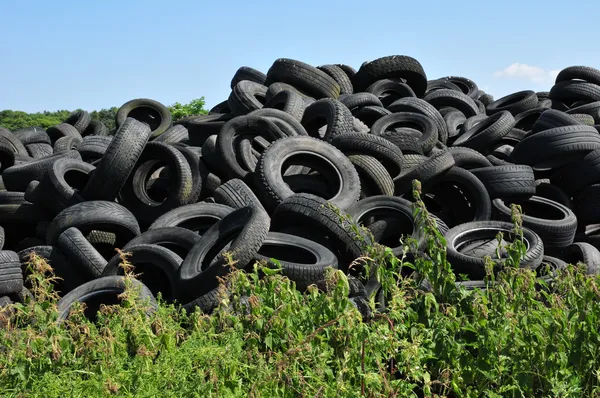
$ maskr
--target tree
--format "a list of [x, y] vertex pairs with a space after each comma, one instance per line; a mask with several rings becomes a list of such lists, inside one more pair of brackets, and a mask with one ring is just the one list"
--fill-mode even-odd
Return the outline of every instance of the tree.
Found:
[[200, 97], [202, 98], [192, 100], [187, 104], [182, 104], [178, 102], [175, 103], [169, 107], [172, 115], [173, 121], [176, 121], [183, 118], [188, 116], [208, 114], [208, 110], [204, 109], [205, 103], [205, 97]]
[[115, 107], [112, 107], [108, 109], [102, 109], [99, 111], [94, 111], [90, 113], [92, 120], [99, 120], [105, 124], [109, 131], [116, 127], [116, 114], [119, 108]]

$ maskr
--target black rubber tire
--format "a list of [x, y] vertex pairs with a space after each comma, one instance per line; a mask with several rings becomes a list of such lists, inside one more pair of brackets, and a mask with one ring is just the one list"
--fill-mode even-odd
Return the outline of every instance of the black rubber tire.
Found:
[[439, 138], [437, 128], [432, 119], [419, 113], [402, 112], [396, 113], [381, 118], [371, 126], [371, 134], [382, 136], [388, 130], [400, 127], [414, 128], [421, 133], [421, 137], [417, 141], [421, 148], [422, 153], [427, 153], [432, 150]]
[[35, 143], [33, 144], [29, 144], [25, 146], [28, 153], [32, 158], [39, 159], [53, 154], [54, 150], [52, 146], [48, 144], [42, 143]]
[[[513, 225], [507, 222], [493, 221], [479, 221], [462, 224], [450, 229], [445, 235], [447, 243], [447, 258], [450, 263], [457, 274], [468, 274], [471, 279], [476, 280], [482, 280], [486, 275], [484, 258], [469, 256], [460, 252], [460, 248], [464, 242], [476, 240], [487, 240], [491, 241], [495, 240], [498, 232], [503, 232], [506, 240], [506, 238], [513, 236]], [[523, 237], [528, 247], [520, 266], [523, 268], [536, 269], [542, 262], [544, 251], [544, 244], [541, 238], [534, 232], [527, 228], [523, 228]]]
[[[13, 166], [15, 163], [15, 154], [9, 146], [8, 144], [0, 142], [0, 175], [6, 169]], [[39, 145], [39, 144], [30, 144], [33, 145]], [[47, 144], [40, 144], [45, 146]]]
[[183, 305], [182, 304], [182, 309], [189, 314], [195, 312], [196, 308], [200, 309], [204, 314], [209, 314], [213, 312], [220, 304], [219, 297], [219, 288], [215, 288], [206, 293]]
[[266, 86], [270, 86], [272, 83], [279, 82], [287, 83], [318, 99], [323, 98], [337, 98], [340, 94], [340, 87], [338, 83], [323, 71], [302, 62], [290, 59], [282, 58], [278, 58], [273, 64], [267, 73]]
[[600, 251], [591, 244], [583, 242], [576, 242], [568, 246], [555, 251], [550, 250], [551, 253], [568, 264], [576, 265], [579, 262], [583, 263], [587, 266], [586, 273], [589, 275], [598, 275], [600, 272]]
[[504, 111], [508, 111], [514, 116], [533, 108], [537, 107], [538, 101], [536, 93], [530, 90], [526, 90], [510, 94], [495, 101], [487, 106], [487, 113], [490, 115]]
[[55, 141], [53, 148], [53, 152], [57, 153], [72, 150], [77, 150], [78, 146], [82, 141], [82, 139], [78, 137], [69, 136], [67, 137], [62, 137]]
[[296, 120], [301, 121], [305, 111], [306, 105], [301, 95], [296, 92], [288, 90], [283, 90], [264, 103], [264, 108], [269, 108], [278, 109], [294, 117]]
[[587, 225], [600, 223], [600, 184], [594, 184], [586, 187], [579, 192], [573, 199], [573, 208], [580, 224]]
[[242, 66], [237, 70], [232, 79], [230, 85], [231, 90], [240, 82], [245, 80], [264, 85], [266, 80], [266, 75], [263, 73], [253, 68], [246, 66]]
[[378, 119], [384, 116], [391, 114], [391, 112], [386, 109], [381, 107], [376, 107], [368, 106], [356, 110], [352, 115], [360, 120], [368, 127], [372, 126]]
[[[302, 125], [310, 137], [321, 138], [327, 140], [331, 140], [337, 136], [353, 132], [354, 128], [353, 116], [348, 108], [339, 101], [331, 99], [323, 99], [315, 102], [306, 108], [302, 120]], [[326, 125], [326, 129], [322, 135], [320, 131]]]
[[453, 157], [455, 162], [455, 166], [463, 168], [468, 170], [485, 167], [492, 167], [492, 165], [488, 159], [480, 153], [470, 148], [458, 146], [454, 146], [447, 148]]
[[[295, 234], [325, 245], [332, 249], [339, 261], [338, 268], [347, 273], [350, 265], [358, 258], [367, 254], [368, 249], [373, 243], [368, 235], [359, 230], [355, 230], [330, 206], [326, 200], [310, 194], [297, 194], [289, 197], [280, 204], [273, 214], [271, 231], [285, 232], [290, 228], [307, 227], [302, 234]], [[330, 237], [324, 243], [319, 237]], [[357, 268], [351, 273], [362, 271]]]
[[423, 138], [423, 134], [419, 130], [406, 127], [393, 128], [395, 129], [385, 131], [376, 135], [389, 141], [401, 150], [403, 154], [413, 154], [424, 155], [423, 147], [419, 140]]
[[460, 127], [464, 124], [467, 119], [463, 113], [457, 110], [454, 110], [447, 113], [443, 116], [447, 128], [448, 134], [448, 138], [452, 138], [457, 137], [460, 133]]
[[109, 135], [109, 131], [105, 124], [101, 121], [97, 120], [92, 120], [84, 132], [82, 132], [82, 136], [85, 138], [87, 136], [107, 136]]
[[596, 102], [587, 103], [570, 109], [565, 112], [568, 114], [585, 114], [590, 115], [594, 117], [595, 123], [593, 124], [598, 124], [600, 121], [600, 101], [594, 101]]
[[482, 92], [478, 88], [477, 84], [471, 80], [467, 78], [458, 76], [448, 76], [440, 79], [439, 80], [445, 81], [453, 84], [458, 87], [460, 91], [464, 94], [468, 95], [471, 99], [476, 99], [480, 97]]
[[393, 196], [394, 192], [394, 183], [389, 173], [385, 168], [382, 163], [372, 156], [364, 155], [348, 155], [348, 158], [359, 174], [361, 191], [360, 198], [377, 195], [384, 195]]
[[63, 137], [72, 137], [82, 139], [80, 132], [76, 128], [71, 125], [66, 123], [63, 123], [58, 125], [51, 127], [47, 129], [47, 133], [50, 138], [53, 145], [59, 139]]
[[[269, 232], [261, 247], [252, 261], [263, 261], [270, 265], [281, 269], [282, 275], [295, 282], [297, 289], [304, 290], [310, 285], [314, 284], [324, 279], [327, 267], [338, 268], [338, 260], [333, 252], [321, 245], [313, 241], [292, 235], [275, 232]], [[276, 259], [276, 263], [271, 260]]]
[[122, 249], [125, 252], [131, 247], [139, 245], [156, 245], [164, 247], [170, 250], [182, 258], [185, 258], [194, 245], [200, 240], [200, 235], [188, 229], [177, 227], [166, 227], [164, 228], [150, 229], [128, 242]]
[[[416, 179], [422, 182], [427, 181], [439, 175], [452, 168], [455, 164], [452, 154], [447, 150], [430, 157], [430, 158], [423, 157], [422, 163], [417, 163], [412, 165], [406, 164], [399, 176], [394, 178], [395, 190], [395, 195], [402, 195], [412, 191], [412, 181]], [[409, 154], [404, 158], [409, 160]]]
[[0, 226], [0, 250], [2, 250], [4, 246], [5, 240], [5, 232], [4, 228]]
[[497, 143], [513, 129], [515, 121], [512, 115], [509, 112], [503, 111], [495, 114], [487, 118], [466, 131], [462, 134], [453, 142], [452, 146], [464, 146], [478, 151], [483, 154], [489, 154], [493, 149], [493, 145]]
[[23, 275], [18, 254], [12, 251], [0, 250], [0, 296], [4, 296], [20, 292], [23, 288]]
[[149, 135], [150, 138], [155, 138], [164, 132], [172, 126], [172, 117], [168, 108], [159, 102], [149, 99], [134, 99], [122, 105], [117, 112], [116, 117], [116, 123], [120, 131], [122, 126], [128, 118], [132, 118], [145, 125], [150, 130]]
[[[143, 283], [156, 297], [160, 292], [164, 301], [171, 302], [179, 296], [179, 269], [182, 262], [182, 258], [167, 248], [158, 245], [148, 244], [130, 245], [127, 250], [128, 256], [127, 261], [134, 267], [132, 272], [136, 275], [136, 279]], [[118, 253], [109, 260], [103, 272], [103, 276], [123, 275], [124, 271], [120, 265], [122, 262], [121, 256]]]
[[223, 204], [232, 208], [237, 209], [249, 206], [253, 206], [263, 208], [261, 203], [252, 190], [245, 182], [239, 179], [231, 179], [217, 188], [214, 193], [214, 198], [217, 203]]
[[88, 280], [95, 279], [101, 276], [105, 267], [107, 262], [104, 258], [85, 237], [78, 228], [71, 227], [62, 232], [57, 240], [57, 244], [59, 248], [66, 257], [69, 262], [78, 269], [79, 273], [86, 276]]
[[393, 113], [404, 112], [411, 112], [420, 113], [432, 119], [435, 123], [437, 127], [439, 139], [442, 143], [446, 143], [448, 139], [448, 130], [444, 118], [436, 108], [424, 100], [418, 98], [406, 97], [393, 102], [387, 109]]
[[550, 179], [551, 183], [564, 191], [568, 196], [572, 197], [588, 186], [600, 182], [600, 148], [590, 152], [580, 160], [569, 164], [555, 172]]
[[379, 98], [379, 99], [385, 108], [395, 101], [402, 98], [411, 97], [417, 98], [417, 96], [408, 84], [395, 80], [387, 79], [383, 79], [375, 82], [368, 87], [366, 91], [373, 94]]
[[511, 165], [509, 166], [497, 166], [472, 169], [471, 171], [485, 186], [491, 198], [492, 199], [501, 198], [524, 197], [532, 196], [536, 194], [535, 178], [533, 170], [530, 166], [522, 165]]
[[77, 151], [80, 153], [83, 160], [89, 162], [97, 160], [101, 158], [105, 154], [113, 139], [113, 136], [103, 136], [91, 135], [83, 138], [82, 142], [81, 142], [77, 148]]
[[43, 128], [39, 127], [29, 127], [16, 130], [12, 133], [23, 145], [36, 144], [36, 143], [51, 144], [51, 139]]
[[161, 142], [167, 144], [184, 143], [189, 141], [189, 133], [186, 127], [182, 125], [178, 124], [174, 125], [153, 140], [152, 142]]
[[573, 80], [582, 80], [586, 82], [595, 84], [600, 85], [600, 70], [591, 67], [583, 66], [570, 66], [560, 71], [556, 78], [556, 83]]
[[65, 121], [65, 123], [70, 124], [78, 130], [81, 135], [88, 127], [91, 121], [91, 116], [87, 111], [81, 110], [77, 110], [69, 115], [69, 116]]
[[571, 209], [575, 208], [571, 199], [566, 193], [556, 186], [550, 183], [550, 181], [546, 179], [537, 179], [536, 182], [536, 196], [544, 197], [559, 203]]
[[234, 115], [245, 115], [256, 109], [261, 109], [266, 101], [265, 97], [268, 87], [262, 85], [251, 81], [240, 81], [233, 89], [228, 99], [229, 108]]
[[62, 158], [53, 163], [42, 178], [39, 184], [34, 191], [29, 193], [34, 195], [30, 202], [37, 203], [56, 214], [73, 205], [84, 201], [79, 192], [84, 187], [95, 167], [80, 160], [66, 158]]
[[278, 109], [267, 108], [263, 108], [252, 112], [248, 116], [256, 116], [263, 117], [273, 122], [287, 136], [302, 135], [307, 136], [308, 134], [298, 119], [294, 118], [292, 115]]
[[[190, 199], [193, 192], [194, 184], [190, 166], [183, 154], [173, 146], [159, 142], [150, 142], [145, 147], [139, 158], [136, 166], [121, 190], [120, 200], [136, 217], [142, 223], [149, 224], [157, 218], [171, 210], [190, 203]], [[168, 185], [168, 194], [162, 202], [152, 199], [147, 191], [146, 182], [152, 171], [157, 169], [162, 165], [169, 170]]]
[[323, 65], [316, 68], [320, 70], [330, 76], [333, 80], [337, 82], [340, 87], [340, 94], [352, 94], [354, 91], [352, 84], [351, 79], [348, 75], [340, 66], [336, 65]]
[[260, 135], [271, 142], [286, 136], [274, 123], [266, 118], [257, 116], [246, 115], [237, 117], [227, 122], [216, 139], [216, 153], [224, 165], [223, 172], [227, 177], [244, 179], [249, 173], [254, 171], [243, 167], [240, 163], [237, 156], [236, 143], [242, 135], [252, 137]]
[[170, 227], [178, 227], [185, 228], [198, 233], [202, 235], [212, 226], [234, 210], [234, 209], [228, 206], [220, 204], [199, 202], [195, 204], [188, 205], [177, 208], [161, 216], [150, 225], [149, 230]]
[[[97, 312], [101, 304], [109, 305], [118, 303], [120, 301], [119, 297], [125, 292], [126, 286], [125, 277], [119, 276], [109, 276], [96, 279], [88, 282], [74, 289], [64, 296], [57, 304], [58, 320], [60, 322], [66, 320], [73, 305], [77, 302], [83, 302], [87, 304], [84, 313], [87, 318], [95, 321]], [[134, 289], [139, 290], [139, 295], [137, 298], [147, 309], [147, 315], [154, 313], [157, 309], [157, 304], [155, 298], [147, 287], [140, 282], [134, 279], [130, 279], [129, 282]]]
[[[535, 196], [522, 200], [511, 200], [511, 203], [515, 203], [523, 207], [523, 226], [532, 230], [538, 234], [543, 240], [546, 246], [558, 248], [565, 247], [573, 243], [577, 227], [577, 219], [573, 211], [563, 205], [546, 198]], [[495, 199], [492, 203], [494, 212], [497, 218], [506, 221], [511, 221], [511, 210], [502, 199]]]
[[343, 209], [347, 208], [358, 200], [360, 193], [360, 179], [356, 170], [346, 156], [339, 150], [325, 142], [311, 137], [289, 137], [277, 141], [269, 146], [260, 159], [257, 170], [263, 195], [263, 202], [268, 210], [273, 210], [285, 199], [295, 194], [283, 180], [285, 172], [284, 166], [292, 157], [299, 156], [298, 163], [316, 170], [331, 184], [340, 187], [333, 197], [328, 199], [337, 206]]
[[386, 228], [386, 230], [374, 237], [378, 243], [385, 245], [391, 248], [394, 255], [398, 257], [402, 257], [404, 251], [400, 239], [404, 236], [410, 237], [420, 241], [421, 239], [420, 231], [415, 221], [413, 207], [412, 203], [405, 199], [397, 197], [380, 195], [381, 196], [374, 196], [361, 200], [348, 209], [348, 213], [356, 223], [370, 229], [372, 225], [381, 220], [385, 220], [388, 224], [393, 222], [393, 228]]
[[381, 137], [371, 134], [353, 132], [348, 134], [338, 136], [332, 140], [331, 144], [347, 155], [354, 154], [360, 154], [372, 156], [382, 163], [386, 169], [393, 178], [399, 175], [402, 169], [404, 160], [404, 156], [399, 148], [389, 141]]
[[[116, 198], [132, 172], [150, 137], [151, 133], [150, 127], [132, 118], [128, 118], [118, 125], [120, 125], [114, 137], [82, 192], [82, 196], [88, 200], [102, 200], [111, 201]], [[135, 106], [138, 102], [130, 106]]]
[[183, 155], [187, 162], [189, 166], [191, 171], [192, 181], [192, 185], [191, 192], [188, 198], [188, 204], [197, 203], [199, 199], [202, 192], [203, 186], [203, 179], [201, 171], [201, 155], [191, 149], [196, 147], [183, 147], [178, 145], [174, 145], [177, 150]]
[[2, 177], [4, 184], [9, 191], [17, 191], [24, 192], [26, 189], [29, 182], [35, 180], [40, 181], [43, 177], [47, 170], [51, 168], [53, 163], [60, 159], [65, 158], [76, 159], [81, 160], [80, 154], [76, 151], [68, 151], [58, 154], [57, 154], [25, 163], [17, 164], [7, 169], [2, 173]]
[[55, 217], [50, 224], [46, 236], [46, 242], [50, 245], [55, 245], [61, 233], [71, 227], [76, 227], [85, 235], [91, 230], [97, 230], [108, 231], [116, 233], [117, 238], [116, 247], [121, 247], [130, 240], [141, 233], [138, 223], [133, 214], [123, 206], [113, 202], [97, 201], [89, 201], [76, 204], [64, 210]]
[[511, 156], [513, 162], [523, 164], [544, 168], [555, 168], [566, 165], [572, 162], [580, 159], [590, 152], [596, 149], [600, 149], [600, 136], [596, 130], [590, 126], [579, 125], [575, 126], [567, 126], [550, 129], [539, 133], [528, 136], [515, 146]]
[[371, 93], [365, 92], [350, 94], [343, 95], [339, 97], [339, 101], [347, 107], [351, 111], [364, 107], [369, 106], [383, 107], [383, 105], [377, 96]]
[[556, 110], [552, 109], [548, 109], [540, 115], [531, 128], [531, 134], [534, 134], [554, 128], [556, 128], [565, 126], [582, 125], [578, 120], [567, 114], [561, 111]]
[[569, 106], [578, 101], [587, 101], [589, 102], [600, 101], [600, 85], [579, 81], [570, 80], [572, 81], [565, 81], [556, 83], [550, 90], [550, 99], [554, 101], [559, 101]]
[[220, 251], [229, 243], [228, 251], [235, 262], [234, 268], [243, 269], [253, 260], [266, 238], [271, 221], [265, 211], [257, 207], [249, 206], [235, 210], [214, 225], [202, 235], [201, 239], [192, 249], [181, 265], [180, 276], [181, 285], [187, 296], [195, 298], [217, 287], [220, 278], [229, 273], [231, 264], [228, 264], [226, 258]]
[[448, 107], [454, 108], [462, 112], [467, 118], [479, 114], [479, 109], [476, 103], [470, 97], [463, 93], [447, 89], [440, 89], [425, 95], [424, 100], [429, 103], [437, 109]]
[[520, 113], [514, 116], [515, 122], [515, 129], [519, 129], [525, 131], [531, 131], [534, 125], [542, 114], [546, 112], [549, 109], [542, 107], [536, 107]]
[[423, 97], [427, 87], [427, 78], [422, 66], [416, 59], [408, 56], [395, 55], [391, 56], [382, 57], [362, 65], [352, 80], [355, 92], [364, 91], [372, 84], [378, 80], [387, 79], [404, 79], [418, 97]]
[[34, 246], [18, 252], [19, 259], [23, 270], [27, 273], [27, 265], [30, 259], [30, 254], [33, 253], [43, 258], [52, 268], [55, 275], [60, 278], [53, 281], [54, 289], [61, 294], [65, 294], [69, 292], [87, 281], [80, 273], [80, 271], [69, 262], [61, 251], [57, 247], [49, 246]]

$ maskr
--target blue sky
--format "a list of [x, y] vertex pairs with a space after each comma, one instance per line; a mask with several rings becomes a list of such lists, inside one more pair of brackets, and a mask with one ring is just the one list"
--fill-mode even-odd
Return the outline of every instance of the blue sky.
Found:
[[247, 65], [266, 72], [273, 61], [280, 57], [295, 58], [311, 64], [345, 63], [358, 68], [363, 61], [394, 54], [410, 55], [421, 61], [429, 79], [450, 75], [467, 76], [496, 98], [521, 89], [548, 90], [558, 70], [570, 65], [586, 65], [600, 68], [599, 31], [594, 19], [600, 12], [600, 0], [575, 2], [512, 0], [498, 2], [474, 1], [312, 1], [154, 1], [76, 1], [2, 0], [0, 31], [0, 109], [32, 111], [81, 108], [91, 110], [120, 105], [133, 98], [146, 97], [168, 104], [187, 101], [205, 95], [209, 107], [227, 98], [231, 78], [239, 66]]

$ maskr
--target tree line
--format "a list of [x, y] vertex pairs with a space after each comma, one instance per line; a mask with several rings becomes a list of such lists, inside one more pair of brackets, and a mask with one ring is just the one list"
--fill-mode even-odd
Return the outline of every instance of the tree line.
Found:
[[[8, 129], [12, 131], [22, 128], [31, 127], [41, 127], [45, 129], [58, 124], [63, 123], [74, 110], [68, 110], [48, 111], [33, 113], [11, 110], [2, 110], [0, 113], [0, 126]], [[204, 108], [206, 100], [202, 97], [183, 104], [177, 102], [168, 107], [171, 112], [174, 121], [187, 116], [205, 114], [209, 112]], [[103, 122], [110, 131], [116, 127], [115, 122], [116, 114], [119, 108], [115, 107], [89, 112], [93, 120], [98, 120]]]

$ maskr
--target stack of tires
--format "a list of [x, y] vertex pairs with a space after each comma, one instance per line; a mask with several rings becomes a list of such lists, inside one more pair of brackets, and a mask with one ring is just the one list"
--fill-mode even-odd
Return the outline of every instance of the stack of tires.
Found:
[[[166, 301], [209, 312], [216, 306], [218, 283], [233, 269], [246, 269], [257, 261], [276, 259], [281, 271], [301, 289], [322, 282], [327, 267], [338, 268], [352, 277], [351, 300], [365, 312], [365, 299], [377, 293], [378, 285], [355, 264], [375, 242], [388, 246], [397, 257], [403, 254], [402, 236], [423, 240], [413, 214], [412, 181], [422, 181], [422, 197], [448, 242], [448, 256], [457, 274], [465, 274], [475, 282], [485, 277], [484, 256], [506, 256], [495, 236], [502, 231], [506, 242], [512, 241], [511, 204], [521, 205], [526, 252], [520, 266], [539, 271], [564, 267], [566, 262], [586, 262], [589, 273], [597, 273], [600, 266], [600, 212], [595, 204], [600, 203], [600, 70], [574, 66], [561, 71], [550, 92], [523, 91], [495, 100], [467, 78], [450, 76], [429, 81], [419, 61], [407, 56], [391, 56], [364, 63], [357, 71], [346, 65], [313, 66], [291, 59], [277, 59], [266, 74], [242, 66], [232, 78], [230, 97], [206, 114], [173, 121], [167, 107], [155, 101], [140, 98], [124, 104], [116, 114], [117, 130], [111, 131], [84, 111], [75, 112], [63, 123], [45, 130], [36, 126], [11, 132], [0, 127], [0, 303], [22, 300], [26, 293], [22, 278], [31, 251], [47, 259], [57, 274], [63, 316], [75, 300], [89, 303], [90, 317], [99, 303], [111, 303], [124, 288], [118, 248], [130, 253], [144, 296], [153, 299], [159, 292]], [[370, 233], [352, 227], [349, 219], [364, 226]]]

